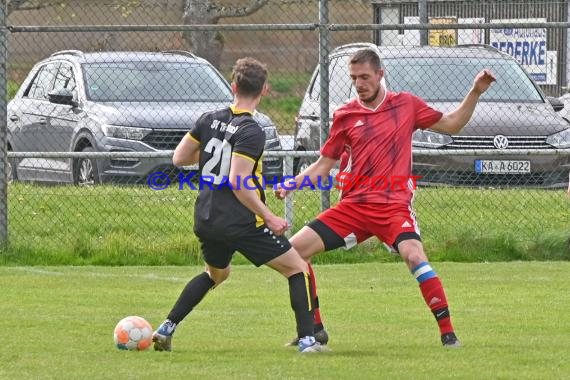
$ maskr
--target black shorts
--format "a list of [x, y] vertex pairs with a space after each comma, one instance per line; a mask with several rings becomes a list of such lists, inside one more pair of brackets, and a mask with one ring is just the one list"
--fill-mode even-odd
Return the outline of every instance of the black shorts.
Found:
[[287, 252], [291, 247], [291, 245], [286, 237], [274, 235], [265, 224], [260, 227], [251, 226], [253, 227], [238, 236], [232, 237], [226, 237], [222, 232], [215, 240], [208, 236], [198, 236], [200, 240], [203, 257], [207, 264], [220, 269], [226, 268], [230, 263], [234, 252], [238, 251], [244, 255], [250, 262], [257, 266], [261, 266]]

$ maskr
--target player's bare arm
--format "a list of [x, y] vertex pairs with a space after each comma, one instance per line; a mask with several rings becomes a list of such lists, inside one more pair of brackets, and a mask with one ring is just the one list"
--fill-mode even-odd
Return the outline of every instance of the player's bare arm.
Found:
[[458, 134], [470, 119], [474, 111], [479, 98], [490, 86], [496, 79], [494, 75], [488, 70], [483, 70], [475, 78], [473, 86], [460, 105], [454, 110], [443, 115], [441, 119], [429, 128], [435, 131], [450, 134]]
[[234, 193], [237, 199], [252, 212], [262, 218], [265, 222], [268, 228], [276, 235], [282, 235], [288, 228], [287, 222], [283, 219], [273, 214], [270, 210], [259, 198], [252, 182], [246, 187], [242, 181], [253, 172], [254, 165], [253, 161], [247, 159], [236, 155], [232, 156], [229, 178]]
[[199, 160], [200, 144], [187, 135], [180, 141], [174, 152], [173, 159], [173, 164], [176, 166], [180, 166], [191, 165], [196, 164]]
[[[291, 183], [300, 184], [307, 176], [312, 184], [317, 183], [318, 178], [321, 177], [327, 176], [336, 163], [338, 161], [329, 157], [320, 156], [318, 160], [307, 168], [307, 169], [300, 173], [293, 179], [285, 183], [285, 187], [292, 188]], [[281, 186], [281, 184], [278, 184], [277, 188], [274, 192], [275, 196], [280, 199], [284, 199], [294, 189], [286, 189]]]

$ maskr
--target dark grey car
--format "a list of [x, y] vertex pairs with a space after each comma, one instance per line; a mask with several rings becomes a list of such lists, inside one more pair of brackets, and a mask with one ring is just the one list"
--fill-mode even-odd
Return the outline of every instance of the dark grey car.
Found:
[[[13, 151], [50, 152], [154, 152], [174, 149], [202, 113], [230, 105], [233, 98], [229, 85], [217, 70], [206, 61], [187, 52], [165, 52], [161, 53], [129, 52], [86, 53], [78, 51], [61, 51], [35, 65], [8, 107], [8, 148]], [[87, 183], [111, 182], [132, 183], [145, 182], [149, 174], [160, 170], [173, 176], [178, 171], [168, 158], [136, 159], [132, 158], [110, 159], [64, 159], [28, 158], [12, 162], [11, 176], [15, 179], [33, 181]], [[276, 129], [269, 117], [259, 112], [254, 116], [266, 132], [266, 150], [280, 150], [280, 143]], [[282, 160], [274, 158], [263, 160], [263, 175], [270, 176], [282, 174]]]
[[[513, 58], [490, 47], [484, 45], [457, 47], [413, 47], [409, 46], [387, 47], [370, 44], [350, 44], [338, 48], [330, 55], [330, 112], [356, 95], [348, 71], [348, 59], [358, 49], [366, 47], [375, 49], [382, 58], [386, 70], [385, 86], [393, 92], [408, 91], [423, 98], [433, 107], [444, 112], [452, 110], [459, 104], [472, 85], [475, 75], [484, 68], [490, 68], [498, 78], [496, 83], [482, 96], [472, 118], [459, 135], [451, 136], [430, 131], [417, 131], [413, 137], [413, 149], [434, 149], [438, 154], [432, 156], [414, 155], [413, 174], [422, 176], [420, 183], [478, 186], [527, 186], [556, 187], [567, 186], [570, 167], [570, 157], [561, 155], [500, 155], [491, 153], [492, 150], [524, 149], [530, 152], [548, 149], [570, 149], [570, 124], [554, 110], [560, 111], [563, 106], [557, 99], [548, 99], [530, 77]], [[298, 117], [295, 142], [297, 150], [319, 150], [319, 76], [317, 67], [305, 95]], [[466, 156], [454, 154], [460, 149], [488, 150], [490, 153]], [[310, 164], [309, 160], [301, 159], [296, 162], [297, 171]]]

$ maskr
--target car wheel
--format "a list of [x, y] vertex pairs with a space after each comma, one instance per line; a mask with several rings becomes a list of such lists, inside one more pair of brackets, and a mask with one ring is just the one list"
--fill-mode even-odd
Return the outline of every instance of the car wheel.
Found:
[[[74, 167], [74, 184], [82, 186], [91, 186], [99, 183], [99, 175], [97, 163], [97, 160], [93, 158], [86, 158], [82, 157], [75, 160]], [[90, 147], [86, 147], [80, 152], [94, 152], [94, 150]]]
[[294, 165], [294, 175], [297, 175], [305, 170], [311, 165], [311, 160], [307, 157], [300, 157], [296, 163]]
[[7, 161], [7, 183], [11, 183], [17, 180], [17, 176], [16, 169], [17, 163], [16, 159], [10, 159], [10, 157]]

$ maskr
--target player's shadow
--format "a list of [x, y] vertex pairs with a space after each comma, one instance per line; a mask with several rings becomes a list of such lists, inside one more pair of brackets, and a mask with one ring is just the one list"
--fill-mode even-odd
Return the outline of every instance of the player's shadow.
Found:
[[381, 355], [379, 351], [363, 350], [353, 349], [355, 350], [338, 350], [332, 349], [332, 351], [324, 353], [318, 354], [318, 356], [323, 356], [346, 357], [350, 358], [354, 357], [356, 358], [369, 357], [377, 357]]

